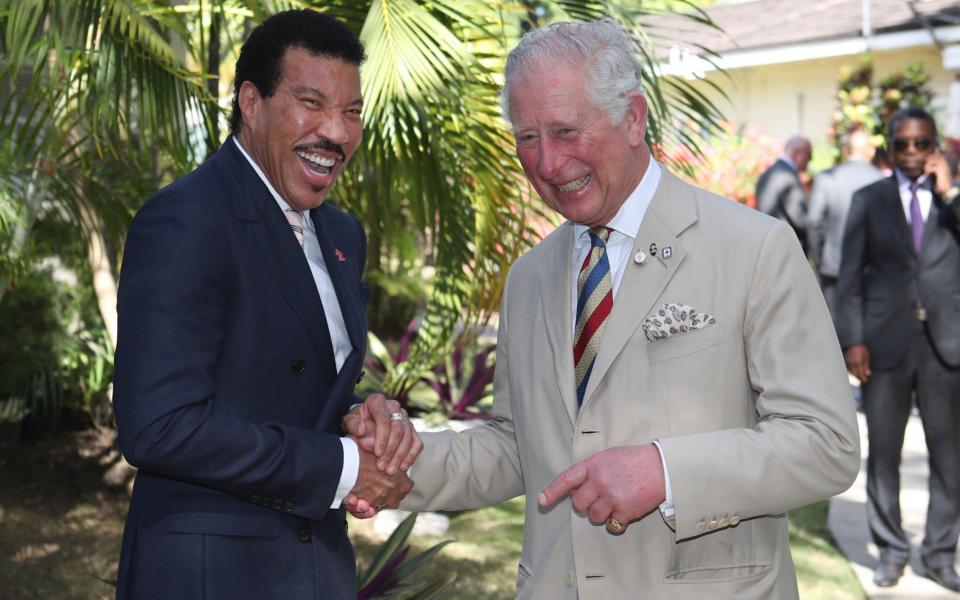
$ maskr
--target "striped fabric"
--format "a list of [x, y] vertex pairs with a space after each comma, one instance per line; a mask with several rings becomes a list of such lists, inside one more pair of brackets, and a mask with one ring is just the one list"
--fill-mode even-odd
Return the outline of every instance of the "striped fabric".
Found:
[[302, 213], [291, 208], [286, 208], [284, 214], [293, 232], [295, 237], [302, 248], [304, 242], [304, 217]]
[[578, 405], [582, 404], [585, 390], [587, 385], [607, 319], [613, 304], [612, 282], [605, 244], [611, 231], [608, 227], [595, 227], [590, 230], [591, 248], [581, 268], [577, 283], [578, 288], [577, 316], [574, 337], [573, 354]]

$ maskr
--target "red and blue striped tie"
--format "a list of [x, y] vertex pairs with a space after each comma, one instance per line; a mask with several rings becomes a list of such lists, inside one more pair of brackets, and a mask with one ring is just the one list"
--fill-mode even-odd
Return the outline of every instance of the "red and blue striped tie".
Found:
[[581, 268], [578, 278], [578, 295], [576, 324], [573, 353], [578, 406], [582, 404], [585, 390], [591, 373], [605, 325], [613, 304], [612, 281], [605, 245], [611, 230], [606, 227], [596, 227], [589, 230], [591, 248]]

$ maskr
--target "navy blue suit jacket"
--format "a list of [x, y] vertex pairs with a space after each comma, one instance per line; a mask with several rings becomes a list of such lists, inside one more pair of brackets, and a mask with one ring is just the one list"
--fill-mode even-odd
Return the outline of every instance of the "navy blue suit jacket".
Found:
[[282, 598], [286, 599], [355, 598], [355, 563], [342, 510], [329, 510], [343, 469], [339, 421], [350, 406], [365, 350], [367, 287], [361, 282], [367, 244], [359, 221], [326, 203], [311, 213], [353, 348], [338, 375], [321, 301], [305, 257], [274, 198], [230, 138], [216, 154], [195, 171], [155, 194], [136, 214], [127, 236], [119, 288], [119, 333], [113, 396], [121, 449], [128, 461], [139, 468], [124, 534], [118, 578], [119, 598]]

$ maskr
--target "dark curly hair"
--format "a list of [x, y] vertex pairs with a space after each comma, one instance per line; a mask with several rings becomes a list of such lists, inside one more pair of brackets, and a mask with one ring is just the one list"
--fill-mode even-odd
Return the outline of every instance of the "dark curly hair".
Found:
[[239, 105], [239, 91], [243, 81], [251, 81], [264, 99], [274, 94], [281, 76], [282, 60], [288, 48], [301, 48], [321, 57], [334, 58], [359, 66], [366, 58], [364, 48], [358, 37], [336, 18], [307, 9], [280, 12], [270, 17], [254, 29], [242, 47], [237, 62], [230, 126], [231, 133], [238, 134], [243, 122], [242, 114]]

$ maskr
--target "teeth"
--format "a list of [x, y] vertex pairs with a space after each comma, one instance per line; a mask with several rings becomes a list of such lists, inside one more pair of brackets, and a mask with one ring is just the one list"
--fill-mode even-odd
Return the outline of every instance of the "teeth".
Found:
[[336, 164], [336, 160], [332, 158], [327, 158], [317, 154], [304, 152], [298, 152], [298, 155], [302, 158], [308, 161], [323, 167], [330, 168]]
[[559, 191], [564, 192], [570, 192], [578, 190], [584, 187], [590, 179], [589, 175], [583, 177], [560, 186], [557, 186]]

